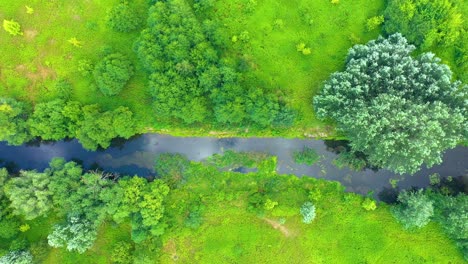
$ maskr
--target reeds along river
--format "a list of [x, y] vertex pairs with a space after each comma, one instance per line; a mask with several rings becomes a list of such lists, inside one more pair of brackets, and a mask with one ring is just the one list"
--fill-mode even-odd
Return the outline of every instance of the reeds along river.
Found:
[[[85, 150], [76, 140], [67, 141], [34, 143], [21, 146], [8, 146], [5, 142], [0, 143], [0, 166], [6, 167], [11, 171], [17, 171], [21, 169], [33, 169], [42, 170], [48, 166], [48, 162], [54, 157], [60, 157], [81, 162], [86, 169], [99, 168], [109, 172], [132, 175], [149, 176], [154, 175], [153, 167], [155, 155], [159, 153], [180, 153], [186, 155], [190, 160], [200, 161], [216, 153], [221, 153], [226, 150], [263, 152], [278, 156], [278, 172], [284, 174], [293, 174], [300, 177], [307, 176], [340, 181], [350, 191], [365, 194], [372, 190], [376, 197], [394, 193], [394, 189], [391, 188], [390, 179], [398, 179], [398, 188], [403, 189], [414, 187], [425, 187], [429, 185], [429, 175], [437, 173], [442, 177], [452, 176], [461, 189], [466, 187], [468, 182], [468, 147], [459, 147], [446, 151], [443, 158], [444, 162], [429, 169], [423, 167], [416, 175], [404, 175], [398, 176], [387, 170], [372, 171], [366, 170], [359, 172], [352, 171], [346, 168], [340, 169], [333, 165], [332, 161], [336, 158], [336, 154], [329, 150], [330, 143], [319, 140], [285, 139], [279, 138], [225, 138], [221, 139], [205, 137], [176, 137], [154, 134], [146, 134], [124, 141], [116, 141], [109, 149], [93, 152]], [[314, 148], [321, 157], [320, 161], [312, 166], [298, 165], [292, 160], [292, 152], [300, 150], [305, 146]]]

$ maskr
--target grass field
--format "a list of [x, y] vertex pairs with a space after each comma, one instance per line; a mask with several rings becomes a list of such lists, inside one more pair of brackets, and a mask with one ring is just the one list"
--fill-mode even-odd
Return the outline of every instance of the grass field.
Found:
[[[0, 61], [0, 96], [9, 96], [34, 103], [48, 101], [59, 96], [54, 86], [57, 79], [66, 79], [73, 84], [72, 98], [83, 103], [98, 103], [106, 109], [112, 109], [122, 105], [130, 107], [148, 130], [178, 135], [247, 136], [327, 136], [334, 135], [333, 128], [315, 119], [312, 111], [311, 100], [329, 74], [343, 67], [343, 60], [349, 47], [356, 42], [364, 42], [377, 36], [380, 30], [365, 32], [365, 22], [367, 18], [380, 14], [383, 8], [383, 1], [358, 0], [353, 2], [345, 1], [333, 5], [328, 1], [261, 1], [249, 12], [245, 12], [248, 1], [217, 1], [216, 12], [199, 15], [200, 21], [208, 18], [218, 20], [224, 27], [224, 31], [229, 37], [238, 36], [244, 31], [248, 32], [250, 41], [245, 43], [241, 41], [229, 43], [224, 55], [227, 59], [245, 58], [254, 69], [247, 74], [247, 85], [261, 85], [278, 94], [299, 112], [299, 118], [293, 128], [286, 131], [233, 129], [224, 131], [211, 131], [211, 125], [188, 127], [176, 124], [157, 124], [150, 108], [151, 99], [146, 87], [146, 75], [140, 68], [132, 47], [139, 33], [115, 33], [105, 25], [105, 16], [108, 9], [120, 1], [115, 0], [93, 1], [9, 1], [0, 3], [0, 20], [13, 19], [21, 25], [24, 35], [11, 37], [6, 31], [0, 30], [0, 44], [2, 48], [2, 57]], [[85, 60], [93, 66], [109, 49], [123, 53], [131, 58], [138, 72], [118, 97], [105, 97], [100, 94], [90, 76], [82, 76], [78, 69]], [[143, 17], [147, 14], [147, 0], [134, 1]], [[296, 45], [303, 42], [312, 51], [309, 56], [296, 51]], [[81, 43], [79, 48], [69, 42], [73, 37]], [[33, 14], [28, 14], [26, 5], [34, 9]]]
[[[299, 131], [315, 133], [314, 128], [319, 130], [325, 125], [314, 117], [312, 105], [312, 97], [319, 91], [321, 84], [333, 72], [342, 69], [348, 49], [355, 43], [364, 43], [378, 36], [379, 29], [367, 32], [365, 25], [367, 19], [382, 13], [384, 8], [384, 2], [367, 0], [349, 1], [342, 1], [337, 4], [333, 4], [327, 0], [313, 1], [309, 0], [279, 1], [273, 0], [257, 1], [235, 0], [228, 3], [224, 1], [216, 1], [217, 5], [213, 16], [227, 33], [229, 37], [236, 36], [241, 36], [243, 32], [247, 32], [250, 40], [246, 42], [240, 41], [234, 42], [227, 54], [242, 57], [248, 60], [254, 71], [254, 79], [268, 88], [272, 91], [279, 89], [282, 96], [300, 113], [298, 122], [293, 129], [295, 135], [300, 135]], [[310, 48], [311, 52], [308, 56], [298, 52], [296, 46], [301, 43], [305, 44], [306, 48]]]

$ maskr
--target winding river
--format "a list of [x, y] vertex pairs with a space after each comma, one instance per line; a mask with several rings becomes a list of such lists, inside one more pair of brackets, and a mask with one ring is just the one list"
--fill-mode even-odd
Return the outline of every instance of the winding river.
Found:
[[[159, 153], [180, 153], [195, 161], [200, 161], [216, 153], [221, 153], [226, 150], [265, 152], [278, 157], [278, 172], [284, 174], [294, 174], [298, 176], [309, 176], [331, 180], [336, 180], [346, 186], [347, 191], [365, 194], [372, 190], [377, 198], [391, 191], [390, 179], [398, 179], [398, 188], [424, 187], [429, 185], [429, 175], [436, 173], [443, 177], [453, 176], [458, 178], [465, 189], [468, 184], [468, 147], [459, 147], [447, 151], [444, 155], [444, 162], [429, 169], [423, 168], [413, 176], [407, 175], [398, 176], [388, 170], [354, 172], [346, 168], [340, 169], [332, 164], [337, 155], [327, 149], [325, 142], [321, 140], [314, 140], [271, 138], [226, 138], [190, 137], [186, 138], [155, 134], [145, 134], [126, 141], [117, 142], [107, 149], [94, 152], [84, 150], [76, 140], [33, 144], [18, 146], [8, 146], [4, 142], [0, 143], [0, 166], [6, 167], [13, 171], [20, 169], [34, 169], [41, 170], [47, 167], [50, 160], [54, 157], [62, 157], [68, 160], [79, 160], [86, 169], [98, 167], [106, 171], [132, 175], [137, 174], [141, 176], [154, 176], [153, 168], [155, 155]], [[292, 157], [294, 151], [300, 150], [305, 146], [312, 147], [322, 156], [320, 161], [312, 166], [294, 164]]]

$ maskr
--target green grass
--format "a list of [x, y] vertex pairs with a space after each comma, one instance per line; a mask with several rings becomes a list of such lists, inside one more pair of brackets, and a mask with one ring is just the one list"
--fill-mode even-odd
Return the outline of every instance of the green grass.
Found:
[[[12, 96], [18, 99], [29, 101], [33, 103], [47, 101], [57, 97], [57, 91], [53, 90], [54, 82], [57, 78], [63, 78], [69, 80], [74, 86], [72, 98], [86, 104], [98, 103], [105, 109], [112, 109], [122, 105], [130, 107], [141, 120], [151, 123], [152, 116], [148, 108], [150, 104], [150, 97], [145, 87], [146, 77], [141, 70], [133, 77], [120, 95], [116, 97], [106, 97], [101, 94], [96, 87], [91, 76], [83, 77], [78, 71], [78, 65], [80, 60], [88, 60], [94, 65], [103, 57], [103, 48], [109, 48], [129, 56], [134, 65], [138, 66], [138, 61], [132, 49], [133, 43], [139, 34], [139, 30], [132, 33], [115, 33], [105, 25], [105, 17], [108, 9], [120, 1], [114, 0], [92, 1], [8, 1], [3, 3], [0, 12], [0, 21], [13, 18], [20, 24], [25, 35], [13, 37], [2, 29], [0, 31], [0, 46], [2, 46], [2, 54], [0, 82], [0, 96]], [[147, 0], [136, 0], [135, 2], [142, 14], [146, 16]], [[76, 47], [67, 41], [74, 37], [82, 43], [82, 47]], [[27, 14], [25, 4], [35, 9], [33, 14]]]
[[[361, 207], [365, 197], [356, 194], [344, 192], [344, 187], [337, 182], [321, 180], [308, 177], [299, 178], [293, 175], [278, 175], [274, 170], [276, 158], [256, 155], [255, 162], [259, 172], [244, 174], [219, 170], [219, 164], [208, 165], [198, 162], [192, 162], [177, 188], [171, 190], [165, 201], [165, 215], [163, 220], [168, 226], [161, 238], [136, 245], [134, 255], [147, 255], [149, 259], [145, 263], [343, 263], [464, 263], [461, 253], [442, 231], [441, 227], [433, 222], [419, 230], [407, 231], [391, 216], [389, 204], [380, 203], [375, 211], [367, 211]], [[69, 252], [62, 248], [54, 249], [44, 246], [41, 263], [110, 263], [113, 250], [116, 244], [122, 241], [130, 242], [130, 223], [117, 224], [109, 220], [99, 227], [98, 238], [92, 248], [83, 254]], [[47, 218], [40, 218], [27, 222], [32, 228], [21, 235], [29, 240], [32, 245], [40, 241], [45, 241], [54, 224], [61, 221], [52, 215]], [[248, 208], [249, 198], [255, 192], [262, 193], [264, 198], [278, 203], [271, 211], [261, 206], [253, 210]], [[316, 219], [310, 224], [304, 224], [298, 210], [303, 203], [311, 199], [316, 207]], [[186, 225], [187, 216], [196, 208], [201, 208], [202, 221], [200, 227], [192, 228]], [[8, 249], [8, 243], [0, 241], [0, 249]], [[247, 153], [245, 159], [253, 158]]]
[[[293, 137], [316, 136], [337, 136], [331, 126], [315, 119], [311, 104], [312, 97], [331, 72], [341, 69], [347, 49], [353, 45], [349, 39], [352, 34], [364, 42], [377, 36], [379, 31], [365, 32], [365, 20], [369, 17], [380, 14], [383, 8], [383, 1], [360, 0], [351, 2], [347, 1], [334, 5], [325, 0], [319, 1], [260, 1], [251, 14], [244, 13], [244, 0], [227, 1], [217, 1], [215, 17], [203, 16], [199, 19], [216, 18], [223, 26], [228, 37], [249, 31], [250, 43], [229, 43], [224, 55], [228, 59], [246, 58], [254, 71], [246, 74], [246, 85], [261, 85], [276, 93], [298, 111], [300, 117], [292, 129], [284, 130], [259, 129], [249, 128], [231, 129], [219, 128], [216, 132], [210, 124], [188, 127], [177, 123], [157, 124], [151, 110], [150, 95], [146, 88], [146, 75], [142, 70], [132, 49], [133, 43], [140, 33], [115, 33], [105, 25], [105, 16], [108, 9], [120, 1], [115, 0], [67, 1], [10, 1], [1, 5], [0, 20], [13, 19], [20, 23], [24, 35], [14, 37], [0, 29], [0, 44], [2, 48], [2, 58], [0, 76], [0, 96], [10, 96], [33, 103], [47, 101], [58, 97], [58, 92], [53, 88], [57, 77], [69, 80], [74, 86], [72, 98], [86, 104], [99, 103], [105, 109], [112, 109], [122, 105], [130, 107], [148, 132], [152, 131], [177, 135], [246, 136], [278, 136]], [[79, 62], [86, 59], [95, 65], [102, 57], [104, 48], [109, 48], [127, 55], [138, 66], [137, 73], [120, 95], [113, 97], [101, 96], [90, 76], [83, 77], [78, 71]], [[304, 42], [313, 52], [309, 55], [303, 55], [295, 50], [298, 42]], [[313, 20], [312, 25], [306, 24], [299, 13], [306, 7]], [[140, 11], [145, 16], [148, 1], [144, 0], [134, 0]], [[74, 37], [82, 43], [82, 47], [75, 47], [67, 41]], [[283, 20], [283, 28], [274, 28], [275, 20]], [[26, 14], [26, 4], [34, 9], [34, 14]]]
[[[321, 136], [333, 133], [326, 124], [317, 120], [314, 115], [312, 105], [312, 98], [319, 90], [323, 81], [327, 79], [332, 72], [340, 70], [344, 67], [344, 60], [348, 50], [355, 42], [364, 43], [378, 36], [380, 28], [370, 32], [366, 31], [365, 23], [368, 18], [382, 14], [384, 7], [384, 1], [361, 0], [355, 1], [342, 1], [338, 4], [333, 4], [326, 0], [297, 0], [293, 1], [281, 0], [272, 0], [258, 1], [252, 13], [247, 14], [246, 7], [249, 1], [243, 0], [216, 1], [214, 16], [223, 27], [229, 37], [238, 36], [245, 30], [249, 33], [250, 40], [247, 44], [240, 41], [231, 44], [226, 56], [245, 57], [253, 70], [254, 79], [253, 83], [263, 85], [273, 92], [278, 93], [295, 109], [299, 112], [299, 118], [294, 127], [286, 131], [282, 135], [304, 136], [304, 133]], [[303, 43], [312, 50], [310, 55], [304, 55], [295, 48], [298, 43]], [[282, 26], [275, 26], [275, 21], [282, 21]], [[309, 18], [305, 18], [304, 13], [308, 13]]]

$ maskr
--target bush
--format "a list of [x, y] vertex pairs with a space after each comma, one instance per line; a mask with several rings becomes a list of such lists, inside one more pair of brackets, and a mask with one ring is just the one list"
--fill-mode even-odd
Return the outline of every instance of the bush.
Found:
[[115, 31], [120, 32], [130, 32], [138, 29], [142, 22], [142, 21], [134, 8], [127, 2], [123, 2], [115, 6], [110, 9], [107, 14], [106, 21], [108, 26]]
[[93, 72], [94, 78], [98, 87], [103, 94], [107, 96], [111, 96], [119, 94], [120, 92], [130, 79], [134, 73], [133, 67], [131, 63], [126, 56], [119, 53], [115, 53], [107, 56], [101, 61], [97, 64]]
[[298, 151], [294, 152], [293, 157], [295, 162], [299, 164], [313, 165], [315, 163], [320, 159], [320, 157], [314, 149], [308, 147], [304, 147], [302, 151]]
[[303, 223], [309, 224], [315, 219], [316, 215], [316, 209], [312, 202], [306, 202], [301, 206], [300, 211], [300, 212], [303, 217]]
[[433, 202], [425, 195], [422, 190], [416, 192], [408, 191], [403, 191], [399, 194], [398, 198], [399, 204], [393, 208], [393, 214], [398, 221], [403, 224], [406, 229], [415, 228], [413, 227], [419, 228], [423, 227], [429, 223], [432, 216], [433, 216], [434, 212]]
[[5, 239], [9, 239], [15, 237], [18, 233], [19, 229], [18, 231], [19, 225], [15, 218], [11, 219], [2, 219], [2, 221], [0, 221], [0, 238]]
[[132, 263], [132, 257], [131, 252], [133, 251], [133, 247], [131, 243], [125, 242], [118, 242], [114, 247], [111, 257], [112, 263], [124, 264], [128, 264]]
[[21, 28], [18, 22], [17, 22], [13, 20], [3, 20], [3, 28], [10, 34], [14, 36], [21, 35], [23, 35], [22, 31], [21, 33]]
[[373, 200], [369, 198], [365, 198], [363, 202], [362, 201], [362, 206], [365, 210], [370, 211], [372, 211], [376, 209], [377, 207], [376, 202]]
[[366, 27], [368, 31], [372, 31], [373, 30], [379, 26], [384, 22], [384, 16], [375, 16], [371, 18], [369, 18], [366, 22]]
[[6, 255], [0, 258], [0, 264], [32, 264], [33, 262], [33, 258], [31, 254], [27, 251], [11, 251]]

